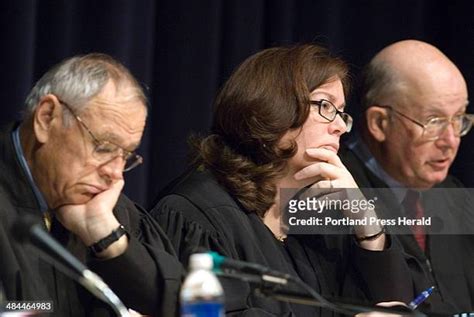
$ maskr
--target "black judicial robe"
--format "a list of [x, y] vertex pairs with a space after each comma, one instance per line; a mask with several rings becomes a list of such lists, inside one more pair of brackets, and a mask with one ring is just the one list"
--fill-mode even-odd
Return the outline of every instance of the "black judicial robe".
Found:
[[[18, 244], [11, 235], [10, 228], [16, 218], [27, 214], [38, 218], [42, 223], [42, 217], [34, 194], [17, 160], [11, 139], [11, 126], [0, 133], [0, 282], [7, 300], [27, 301], [31, 300], [54, 301], [54, 313], [50, 316], [116, 316], [101, 302], [93, 298], [88, 292], [57, 269], [43, 260], [32, 246]], [[179, 285], [183, 274], [181, 265], [177, 260], [173, 249], [159, 225], [143, 210], [137, 206], [122, 194], [114, 210], [114, 212], [120, 223], [124, 225], [129, 235], [129, 245], [125, 253], [115, 258], [107, 260], [99, 260], [93, 257], [81, 241], [70, 233], [57, 221], [52, 220], [51, 235], [89, 267], [103, 278], [127, 306], [137, 311], [155, 316], [176, 316]]]
[[[208, 250], [216, 251], [225, 256], [240, 260], [259, 263], [276, 270], [298, 276], [318, 292], [327, 297], [338, 298], [342, 297], [361, 300], [367, 299], [376, 302], [397, 299], [407, 301], [412, 300], [411, 281], [407, 279], [408, 269], [401, 254], [394, 245], [382, 252], [372, 252], [359, 248], [351, 236], [337, 236], [299, 235], [289, 236], [284, 243], [278, 241], [255, 213], [245, 211], [217, 182], [209, 171], [193, 171], [170, 184], [151, 213], [160, 223], [168, 235], [181, 261], [187, 263], [189, 255], [197, 251]], [[242, 314], [249, 316], [333, 316], [332, 312], [317, 308], [285, 303], [253, 294], [249, 285], [235, 280], [221, 279], [226, 297], [226, 310], [228, 314]]]
[[[424, 311], [448, 315], [461, 312], [474, 312], [474, 235], [433, 235], [427, 236], [426, 247], [426, 253], [420, 248], [412, 234], [391, 236], [401, 242], [404, 252], [404, 256], [407, 260], [414, 283], [414, 292], [418, 294], [429, 287], [436, 286], [437, 289], [419, 308]], [[464, 201], [465, 207], [459, 208], [459, 201], [453, 201], [453, 196], [447, 194], [443, 195], [443, 191], [437, 191], [434, 196], [427, 192], [422, 202], [426, 213], [435, 209], [447, 214], [442, 217], [444, 222], [449, 221], [455, 221], [474, 230], [474, 200]], [[383, 188], [388, 189], [388, 185], [371, 172], [353, 151], [346, 147], [342, 147], [339, 153], [341, 159], [353, 176], [360, 188]], [[379, 210], [383, 217], [394, 217], [402, 215], [399, 204], [395, 201], [395, 195], [391, 197], [385, 197], [384, 203], [390, 207]], [[449, 175], [443, 182], [435, 186], [435, 188], [464, 188], [463, 183]], [[467, 193], [463, 198], [470, 198]], [[379, 200], [379, 205], [383, 202]]]

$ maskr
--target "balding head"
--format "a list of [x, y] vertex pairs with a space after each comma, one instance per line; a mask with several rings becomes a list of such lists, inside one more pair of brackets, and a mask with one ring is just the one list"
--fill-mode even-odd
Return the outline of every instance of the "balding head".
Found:
[[[463, 116], [467, 105], [467, 85], [459, 69], [437, 48], [429, 44], [414, 40], [405, 40], [386, 47], [373, 58], [365, 70], [362, 85], [362, 105], [365, 111], [363, 126], [363, 136], [372, 153], [387, 173], [400, 182], [410, 187], [429, 188], [442, 181], [447, 176], [448, 170], [456, 155], [459, 146], [461, 133], [470, 127], [470, 121]], [[430, 121], [430, 129], [425, 127]]]
[[459, 69], [437, 48], [427, 43], [415, 40], [404, 40], [388, 46], [379, 52], [371, 61], [365, 70], [362, 91], [362, 104], [365, 109], [373, 105], [390, 104], [397, 108], [400, 103], [406, 104], [409, 100], [399, 100], [408, 98], [413, 94], [420, 96], [432, 95], [435, 91], [447, 96], [462, 95], [467, 97], [467, 88], [466, 83]]

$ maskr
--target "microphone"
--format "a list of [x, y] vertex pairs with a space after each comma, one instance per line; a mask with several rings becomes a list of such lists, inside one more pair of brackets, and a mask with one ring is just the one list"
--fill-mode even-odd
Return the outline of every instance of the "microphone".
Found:
[[221, 255], [216, 252], [207, 252], [211, 256], [213, 260], [213, 268], [216, 270], [226, 271], [227, 270], [237, 271], [241, 273], [253, 275], [259, 275], [263, 281], [268, 282], [275, 284], [287, 285], [292, 276], [288, 274], [273, 270], [260, 264], [235, 260]]
[[[256, 263], [235, 260], [221, 255], [216, 252], [208, 252], [211, 256], [213, 260], [214, 268], [219, 271], [236, 271], [245, 274], [244, 276], [237, 274], [235, 277], [250, 283], [260, 284], [267, 292], [273, 293], [278, 292], [278, 286], [286, 286], [291, 282], [303, 289], [321, 304], [321, 306], [328, 308], [336, 312], [345, 313], [348, 312], [334, 305], [298, 278], [295, 277], [290, 274], [277, 271]], [[275, 286], [268, 288], [268, 284], [275, 285]], [[256, 274], [258, 278], [251, 277]]]
[[38, 249], [43, 258], [58, 268], [58, 269], [78, 282], [96, 297], [109, 304], [118, 315], [129, 317], [130, 314], [125, 306], [118, 297], [98, 275], [90, 270], [49, 234], [44, 229], [37, 219], [31, 216], [20, 216], [11, 227], [11, 232], [15, 239], [22, 244], [29, 243]]
[[[322, 307], [345, 315], [353, 315], [357, 313], [370, 312], [380, 312], [396, 314], [404, 316], [425, 316], [424, 314], [416, 311], [409, 311], [404, 307], [392, 307], [368, 306], [332, 300], [330, 301], [321, 295], [300, 279], [289, 274], [273, 270], [260, 264], [236, 260], [221, 255], [216, 252], [208, 252], [211, 256], [214, 264], [213, 268], [219, 272], [226, 272], [223, 275], [227, 277], [240, 279], [246, 282], [260, 285], [261, 289], [261, 295], [272, 297], [278, 300], [286, 301], [295, 303]], [[307, 295], [295, 291], [290, 289], [285, 289], [281, 286], [286, 286], [291, 283], [305, 291]], [[236, 272], [244, 274], [235, 274]]]

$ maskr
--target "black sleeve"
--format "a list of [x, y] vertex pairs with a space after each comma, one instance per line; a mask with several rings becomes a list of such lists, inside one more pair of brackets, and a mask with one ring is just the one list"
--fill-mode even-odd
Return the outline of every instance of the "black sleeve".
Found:
[[[303, 281], [329, 299], [355, 301], [353, 302], [368, 305], [384, 301], [401, 301], [408, 302], [413, 299], [413, 282], [404, 255], [395, 244], [391, 244], [388, 248], [382, 251], [371, 251], [361, 248], [351, 234], [345, 235], [301, 235], [289, 240], [290, 246], [289, 252], [295, 261], [298, 274]], [[295, 239], [299, 241], [298, 245], [293, 242]], [[299, 244], [303, 247], [298, 251]]]
[[205, 252], [212, 250], [226, 256], [230, 256], [229, 245], [220, 237], [218, 233], [207, 220], [205, 216], [195, 207], [184, 199], [178, 196], [167, 196], [154, 208], [150, 212], [166, 232], [173, 247], [176, 251], [180, 261], [186, 268], [190, 254], [201, 252]]
[[[230, 233], [234, 228], [225, 225], [218, 219], [209, 219], [211, 212], [204, 212], [187, 199], [179, 195], [169, 195], [162, 198], [150, 212], [153, 217], [158, 221], [167, 234], [182, 263], [187, 266], [189, 256], [196, 252], [215, 251], [222, 255], [236, 259], [241, 258], [241, 250], [237, 250], [236, 238]], [[243, 316], [247, 317], [268, 316], [292, 316], [291, 312], [283, 308], [278, 302], [252, 295], [253, 291], [248, 284], [235, 279], [220, 276], [219, 279], [224, 289], [226, 316]], [[219, 206], [217, 215], [234, 214], [244, 214], [241, 211], [229, 206]]]
[[355, 240], [351, 237], [353, 260], [355, 271], [359, 273], [365, 283], [365, 287], [368, 293], [368, 298], [374, 302], [391, 301], [400, 301], [408, 303], [414, 298], [413, 283], [407, 263], [400, 246], [394, 239], [387, 235], [388, 243], [388, 247], [382, 251], [372, 251], [361, 248]]
[[178, 296], [180, 284], [184, 272], [166, 236], [155, 220], [150, 217], [147, 212], [135, 205], [122, 195], [114, 211], [119, 221], [126, 229], [129, 235], [129, 245], [125, 253], [117, 257], [106, 260], [100, 260], [91, 256], [88, 263], [89, 267], [103, 278], [124, 302], [125, 305], [143, 314], [155, 316], [175, 316], [179, 313], [178, 304]]

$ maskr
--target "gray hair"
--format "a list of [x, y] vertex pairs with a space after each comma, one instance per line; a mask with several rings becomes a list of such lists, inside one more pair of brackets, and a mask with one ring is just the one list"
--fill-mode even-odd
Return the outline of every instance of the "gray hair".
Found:
[[[76, 114], [80, 114], [90, 100], [100, 93], [109, 80], [112, 80], [118, 91], [122, 88], [127, 87], [132, 87], [132, 94], [131, 98], [140, 100], [146, 106], [146, 97], [141, 86], [126, 67], [108, 55], [99, 53], [92, 53], [86, 55], [69, 58], [64, 60], [53, 67], [38, 80], [26, 99], [26, 108], [25, 117], [27, 118], [34, 114], [36, 108], [42, 97], [49, 94], [53, 94], [69, 105]], [[64, 114], [64, 121], [67, 125], [71, 117], [67, 110]]]
[[373, 105], [380, 105], [385, 102], [386, 99], [395, 96], [401, 98], [400, 92], [404, 89], [405, 85], [397, 71], [386, 62], [374, 59], [365, 67], [362, 73], [360, 92], [362, 110], [364, 111]]

